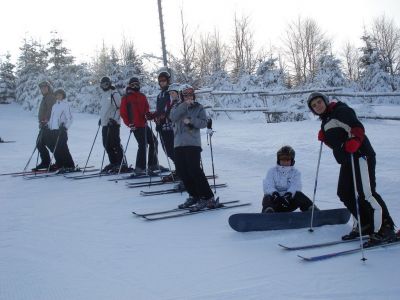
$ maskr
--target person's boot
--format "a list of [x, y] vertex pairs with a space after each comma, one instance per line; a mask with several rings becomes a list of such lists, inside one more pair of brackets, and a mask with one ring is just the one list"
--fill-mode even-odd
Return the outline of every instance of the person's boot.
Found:
[[189, 196], [191, 197], [187, 198], [185, 202], [177, 206], [179, 207], [177, 208], [184, 209], [188, 208], [194, 205], [198, 202], [199, 199], [195, 197]]

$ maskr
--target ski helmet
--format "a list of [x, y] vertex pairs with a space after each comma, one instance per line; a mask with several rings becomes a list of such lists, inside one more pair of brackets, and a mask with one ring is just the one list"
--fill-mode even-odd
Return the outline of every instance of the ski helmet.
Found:
[[57, 89], [54, 93], [55, 97], [57, 94], [61, 94], [63, 97], [64, 100], [66, 98], [66, 94], [64, 90], [62, 89]]
[[294, 149], [290, 146], [287, 145], [282, 147], [277, 151], [277, 164], [280, 165], [280, 160], [283, 158], [287, 158], [291, 160], [291, 165], [292, 167], [295, 163], [295, 153]]
[[180, 85], [176, 83], [172, 83], [168, 88], [168, 92], [173, 91], [177, 92], [178, 94], [181, 88]]
[[167, 71], [161, 71], [158, 75], [158, 80], [160, 80], [160, 78], [164, 78], [169, 82], [171, 76], [169, 72]]
[[186, 96], [192, 95], [195, 100], [195, 96], [194, 89], [191, 85], [187, 84], [183, 84], [181, 87], [181, 93], [182, 99], [185, 95]]
[[109, 77], [105, 76], [106, 77], [102, 77], [100, 83], [100, 87], [105, 91], [111, 88], [112, 82], [111, 84], [111, 79]]
[[311, 107], [311, 101], [315, 99], [316, 98], [322, 98], [326, 105], [327, 107], [329, 103], [329, 99], [328, 96], [322, 93], [318, 92], [314, 92], [310, 94], [307, 100], [307, 104], [310, 110], [314, 113], [314, 111]]

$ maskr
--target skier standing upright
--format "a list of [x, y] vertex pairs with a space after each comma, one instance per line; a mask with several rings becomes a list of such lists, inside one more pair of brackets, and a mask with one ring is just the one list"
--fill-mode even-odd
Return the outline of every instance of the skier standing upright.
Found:
[[166, 71], [162, 71], [158, 76], [158, 82], [161, 90], [157, 97], [156, 111], [152, 113], [147, 113], [145, 117], [149, 120], [154, 120], [156, 124], [156, 130], [160, 135], [161, 142], [165, 151], [167, 156], [174, 162], [174, 135], [171, 121], [169, 117], [171, 106], [171, 99], [169, 93], [170, 78], [170, 74]]
[[135, 173], [138, 174], [142, 174], [146, 172], [146, 150], [148, 144], [149, 146], [148, 155], [148, 159], [147, 163], [149, 171], [153, 171], [158, 169], [157, 147], [158, 145], [157, 140], [147, 123], [145, 116], [149, 111], [149, 105], [146, 96], [140, 92], [140, 83], [138, 78], [132, 77], [129, 81], [128, 87], [126, 89], [126, 95], [122, 96], [120, 111], [121, 116], [124, 122], [130, 129], [137, 141], [138, 145], [138, 149], [136, 158]]
[[58, 169], [63, 169], [66, 171], [72, 171], [75, 169], [75, 165], [71, 155], [67, 144], [68, 138], [67, 130], [69, 129], [72, 123], [73, 119], [70, 107], [66, 99], [66, 92], [62, 89], [57, 89], [54, 93], [57, 102], [53, 105], [50, 118], [48, 124], [50, 131], [51, 148], [54, 153], [54, 156], [56, 161], [56, 165]]
[[39, 129], [40, 129], [37, 141], [37, 149], [39, 153], [41, 159], [41, 163], [31, 170], [35, 171], [39, 169], [47, 169], [50, 164], [50, 156], [48, 148], [50, 144], [49, 141], [49, 131], [48, 124], [53, 106], [56, 100], [53, 91], [52, 85], [47, 81], [39, 82], [39, 87], [43, 97], [40, 103], [39, 108], [38, 118], [39, 124]]
[[179, 208], [186, 208], [191, 207], [191, 211], [196, 211], [201, 210], [207, 207], [212, 209], [218, 205], [215, 199], [206, 177], [200, 165], [201, 153], [201, 142], [200, 129], [207, 127], [207, 115], [202, 105], [195, 101], [195, 96], [193, 87], [187, 85], [182, 87], [181, 92], [181, 97], [182, 101], [174, 103], [171, 110], [170, 117], [174, 125], [174, 131], [175, 163], [178, 174], [183, 182], [186, 189], [189, 194], [189, 197], [184, 204], [179, 205]]
[[[376, 181], [375, 177], [376, 155], [374, 150], [368, 138], [365, 134], [365, 130], [362, 124], [358, 119], [353, 109], [342, 102], [329, 102], [328, 98], [325, 94], [314, 92], [309, 95], [307, 102], [310, 110], [322, 120], [321, 128], [318, 134], [318, 139], [330, 147], [337, 162], [341, 165], [340, 170], [337, 193], [340, 199], [357, 220], [356, 198], [353, 179], [352, 156], [354, 160], [357, 192], [359, 196], [358, 202], [362, 235], [369, 234], [369, 238], [368, 245], [378, 244], [384, 242], [390, 241], [395, 238], [394, 223], [383, 199], [376, 191]], [[343, 240], [357, 238], [359, 234], [358, 226], [355, 226], [349, 234], [342, 237]]]
[[[102, 172], [118, 172], [122, 161], [124, 159], [120, 136], [120, 113], [119, 109], [121, 104], [121, 98], [119, 94], [115, 89], [109, 77], [103, 77], [100, 82], [100, 86], [103, 91], [101, 98], [101, 106], [99, 123], [102, 127], [102, 137], [103, 145], [108, 156], [110, 164], [103, 168]], [[124, 161], [121, 168], [121, 172], [128, 171], [127, 163]]]

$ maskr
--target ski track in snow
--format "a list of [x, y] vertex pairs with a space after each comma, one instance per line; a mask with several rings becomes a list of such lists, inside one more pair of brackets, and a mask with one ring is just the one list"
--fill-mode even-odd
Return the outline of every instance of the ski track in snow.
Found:
[[[303, 191], [312, 197], [319, 146], [316, 136], [319, 128], [318, 120], [288, 123], [268, 124], [261, 119], [237, 121], [220, 118], [213, 121], [216, 132], [212, 138], [217, 182], [227, 182], [229, 187], [216, 192], [222, 201], [237, 200], [252, 202], [251, 206], [161, 221], [149, 222], [132, 215], [131, 211], [147, 212], [172, 208], [186, 199], [185, 193], [141, 198], [138, 189], [127, 189], [123, 180], [117, 183], [101, 178], [73, 181], [60, 176], [35, 180], [25, 180], [21, 177], [1, 176], [0, 185], [0, 299], [215, 299], [398, 299], [400, 289], [398, 282], [400, 271], [396, 266], [400, 255], [400, 247], [366, 252], [367, 262], [362, 264], [359, 254], [313, 263], [304, 263], [295, 256], [301, 253], [310, 255], [352, 248], [355, 244], [295, 252], [284, 251], [276, 244], [281, 243], [293, 245], [334, 240], [351, 229], [351, 224], [316, 228], [314, 233], [309, 233], [307, 229], [245, 233], [234, 232], [228, 225], [228, 216], [238, 212], [257, 212], [261, 210], [262, 180], [269, 167], [276, 163], [276, 151], [284, 144], [291, 144], [296, 150], [296, 166], [302, 173]], [[367, 120], [363, 123], [377, 153], [377, 190], [384, 198], [395, 221], [400, 223], [399, 180], [400, 159], [398, 155], [400, 122]], [[38, 131], [36, 116], [13, 104], [0, 107], [1, 138], [17, 140], [16, 143], [0, 145], [0, 172], [21, 171], [32, 152]], [[69, 132], [69, 146], [76, 164], [84, 165], [97, 128], [98, 116], [74, 113], [74, 122]], [[342, 207], [335, 194], [339, 169], [328, 148], [323, 147], [316, 202], [320, 208]], [[211, 158], [204, 131], [202, 132], [203, 162], [207, 174], [211, 174]], [[100, 166], [103, 152], [99, 134], [89, 165]], [[134, 163], [137, 146], [132, 138], [127, 153], [128, 163]], [[126, 145], [128, 131], [123, 125], [121, 130], [122, 144]], [[168, 165], [159, 146], [161, 164]], [[31, 166], [37, 160], [35, 154]]]

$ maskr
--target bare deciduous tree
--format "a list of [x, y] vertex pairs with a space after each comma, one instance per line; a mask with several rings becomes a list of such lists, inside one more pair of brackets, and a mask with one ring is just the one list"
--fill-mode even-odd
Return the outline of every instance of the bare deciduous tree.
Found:
[[286, 37], [284, 41], [286, 49], [285, 53], [290, 64], [293, 73], [293, 81], [297, 84], [303, 83], [312, 80], [316, 73], [318, 66], [318, 61], [319, 57], [327, 52], [330, 46], [330, 42], [315, 21], [309, 18], [303, 20], [300, 16], [296, 21], [289, 23], [286, 32]]
[[344, 59], [344, 67], [347, 78], [353, 81], [357, 81], [359, 77], [360, 73], [360, 68], [359, 64], [360, 56], [357, 48], [349, 42], [346, 42], [344, 46], [342, 51], [342, 55]]
[[370, 34], [374, 45], [376, 48], [380, 49], [383, 58], [387, 65], [388, 71], [392, 77], [393, 75], [400, 72], [400, 29], [394, 24], [393, 20], [388, 20], [384, 15], [374, 20]]
[[250, 74], [254, 72], [256, 68], [257, 64], [257, 59], [254, 48], [254, 42], [253, 33], [250, 27], [250, 22], [249, 17], [243, 17], [239, 20], [235, 13], [234, 20], [234, 48], [232, 52], [233, 56], [232, 58], [233, 68], [233, 76], [237, 78], [241, 73], [245, 73]]

